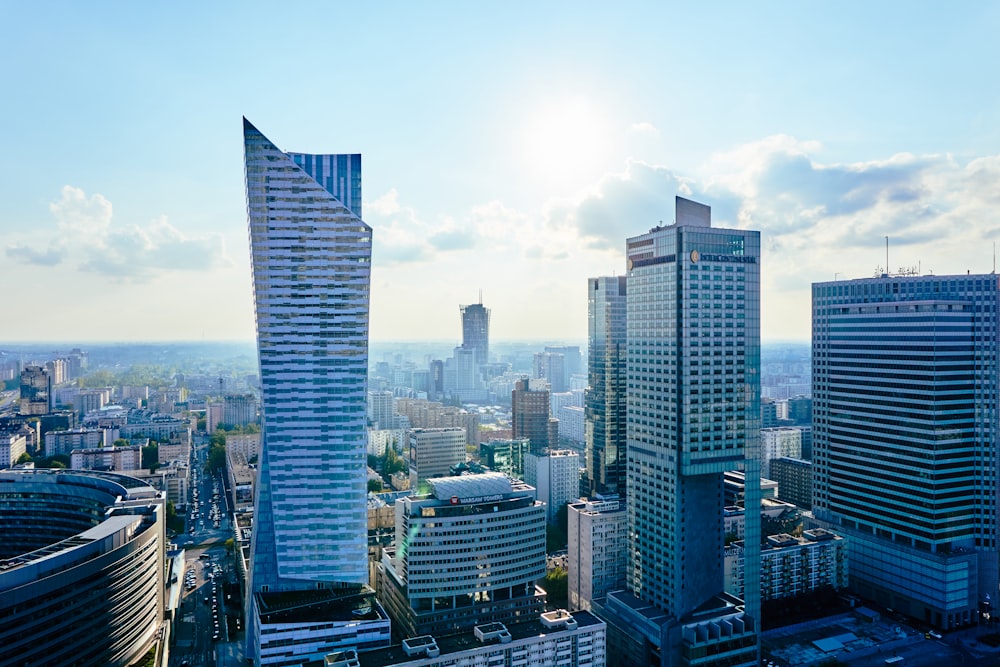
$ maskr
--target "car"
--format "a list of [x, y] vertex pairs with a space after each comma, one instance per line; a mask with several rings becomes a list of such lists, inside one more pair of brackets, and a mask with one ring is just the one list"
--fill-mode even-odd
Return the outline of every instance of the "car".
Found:
[[934, 630], [930, 630], [924, 635], [928, 639], [933, 639], [938, 640], [942, 639], [942, 635]]

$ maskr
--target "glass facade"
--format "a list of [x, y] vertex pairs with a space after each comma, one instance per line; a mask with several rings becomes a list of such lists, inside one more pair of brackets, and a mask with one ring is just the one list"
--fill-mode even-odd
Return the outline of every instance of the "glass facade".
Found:
[[[957, 276], [891, 276], [813, 285], [813, 335], [814, 513], [854, 537], [852, 543], [868, 545], [852, 556], [852, 588], [941, 628], [974, 621], [976, 607], [997, 591], [997, 510], [998, 304], [1000, 296], [996, 275]], [[982, 554], [977, 569], [973, 551]], [[969, 576], [953, 577], [956, 570]]]
[[[629, 591], [679, 619], [723, 591], [723, 472], [740, 469], [746, 471], [747, 507], [759, 506], [760, 352], [759, 325], [759, 232], [711, 228], [709, 207], [678, 198], [678, 224], [655, 229], [627, 241], [627, 386], [627, 488], [630, 535]], [[759, 512], [747, 512], [747, 582], [759, 580]], [[759, 590], [749, 582], [745, 609], [755, 619], [759, 619]]]
[[626, 430], [626, 346], [627, 280], [625, 276], [594, 278], [588, 280], [588, 386], [585, 396], [585, 420], [586, 465], [591, 494], [625, 494]]
[[250, 592], [274, 592], [368, 582], [367, 556], [366, 399], [371, 232], [360, 216], [360, 156], [285, 154], [244, 119], [247, 196], [262, 397], [262, 438], [251, 556]]

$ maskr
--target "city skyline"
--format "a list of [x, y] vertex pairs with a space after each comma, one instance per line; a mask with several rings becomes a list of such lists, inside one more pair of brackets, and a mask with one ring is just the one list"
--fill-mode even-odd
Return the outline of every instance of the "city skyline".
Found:
[[[331, 145], [366, 154], [365, 218], [373, 228], [372, 340], [461, 340], [453, 309], [483, 293], [495, 339], [583, 339], [586, 335], [586, 279], [625, 273], [623, 240], [668, 219], [676, 193], [710, 204], [720, 225], [762, 231], [762, 338], [808, 341], [810, 285], [815, 281], [872, 276], [885, 262], [885, 235], [890, 237], [889, 265], [942, 274], [985, 273], [993, 267], [992, 187], [1000, 167], [1000, 90], [989, 83], [1000, 47], [988, 34], [1000, 14], [998, 6], [942, 7], [928, 3], [904, 15], [887, 5], [728, 7], [725, 12], [637, 3], [614, 8], [522, 5], [468, 8], [450, 2], [419, 9], [391, 3], [377, 12], [355, 7], [199, 7], [198, 20], [171, 7], [88, 8], [59, 3], [8, 8], [10, 34], [0, 49], [15, 66], [0, 73], [0, 83], [16, 103], [0, 109], [10, 133], [1, 165], [8, 194], [0, 200], [1, 282], [46, 304], [25, 318], [4, 318], [0, 341], [60, 340], [70, 320], [79, 341], [252, 340], [253, 321], [246, 225], [234, 119], [244, 114], [266, 127], [280, 145], [319, 152]], [[342, 24], [335, 57], [303, 58], [300, 49], [275, 50], [261, 63], [256, 42], [245, 37], [261, 25], [303, 46], [321, 42]], [[254, 93], [259, 76], [268, 76], [273, 96]], [[307, 93], [311, 104], [287, 104]], [[340, 103], [346, 93], [364, 102]]]

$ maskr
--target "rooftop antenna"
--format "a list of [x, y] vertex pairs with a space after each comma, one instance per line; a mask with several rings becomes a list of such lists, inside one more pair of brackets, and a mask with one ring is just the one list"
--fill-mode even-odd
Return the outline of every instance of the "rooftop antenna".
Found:
[[994, 240], [993, 245], [993, 269], [991, 273], [995, 274], [996, 270], [996, 243]]
[[885, 265], [886, 269], [886, 276], [888, 277], [890, 272], [889, 265], [889, 237], [888, 235], [885, 237], [886, 241], [886, 261]]
[[483, 302], [482, 295], [482, 290], [480, 287], [479, 292], [479, 303], [481, 306]]

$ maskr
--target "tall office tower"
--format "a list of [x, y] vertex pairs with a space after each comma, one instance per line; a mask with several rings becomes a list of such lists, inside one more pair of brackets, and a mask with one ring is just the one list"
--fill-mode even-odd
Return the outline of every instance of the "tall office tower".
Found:
[[626, 372], [626, 351], [627, 347], [626, 314], [627, 280], [625, 276], [588, 278], [588, 388], [585, 394], [585, 444], [587, 473], [591, 494], [625, 494], [627, 381]]
[[489, 363], [489, 330], [490, 310], [484, 307], [480, 296], [480, 303], [460, 306], [460, 311], [462, 322], [463, 339], [462, 348], [475, 351], [475, 358], [477, 366]]
[[550, 418], [550, 396], [542, 380], [520, 380], [515, 385], [512, 395], [512, 435], [513, 439], [528, 438], [531, 442], [531, 452], [540, 453], [548, 448], [558, 446], [558, 420]]
[[1000, 286], [996, 275], [921, 276], [884, 274], [876, 278], [813, 284], [813, 514], [851, 539], [851, 588], [862, 595], [942, 629], [976, 621], [979, 606], [996, 597], [998, 586], [998, 465], [1000, 382]]
[[551, 392], [556, 393], [565, 392], [568, 387], [567, 376], [565, 372], [565, 357], [560, 353], [540, 352], [533, 355], [533, 379], [545, 379], [549, 385]]
[[19, 411], [21, 415], [28, 416], [48, 415], [54, 406], [52, 377], [45, 367], [34, 365], [29, 365], [24, 367], [20, 375], [20, 396]]
[[[342, 624], [362, 621], [369, 641], [380, 643], [383, 623], [387, 642], [388, 620], [375, 602], [369, 603], [367, 551], [366, 396], [371, 230], [361, 219], [360, 155], [312, 155], [283, 153], [244, 118], [245, 164], [263, 415], [262, 439], [255, 504], [248, 597], [248, 655], [257, 665], [292, 659], [319, 659], [345, 641]], [[349, 606], [370, 611], [352, 616]], [[312, 591], [304, 600], [300, 591]]]
[[[747, 597], [741, 601], [724, 593], [723, 473], [736, 469], [747, 470], [747, 507], [759, 507], [759, 264], [759, 234], [755, 231], [712, 228], [709, 207], [677, 196], [675, 223], [627, 240], [627, 334], [628, 338], [627, 483], [630, 548], [627, 595], [609, 594], [606, 608], [616, 616], [615, 627], [628, 630], [631, 641], [621, 641], [613, 652], [637, 664], [684, 665], [697, 664], [756, 665], [758, 651], [759, 591], [755, 590], [759, 572], [760, 527], [758, 510], [747, 512]], [[715, 654], [719, 661], [702, 662], [698, 657]]]

